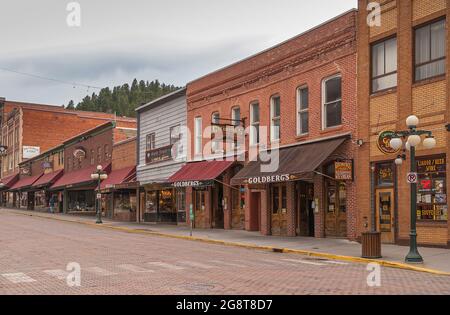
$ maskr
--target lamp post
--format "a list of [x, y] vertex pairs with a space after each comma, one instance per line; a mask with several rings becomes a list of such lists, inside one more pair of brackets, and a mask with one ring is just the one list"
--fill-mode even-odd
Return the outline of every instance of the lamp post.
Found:
[[[433, 149], [436, 145], [436, 141], [431, 131], [421, 130], [416, 129], [419, 123], [419, 118], [413, 115], [407, 118], [406, 122], [408, 129], [407, 131], [401, 131], [395, 132], [390, 141], [390, 145], [394, 150], [398, 150], [404, 147], [404, 151], [409, 150], [410, 152], [411, 168], [410, 170], [412, 175], [415, 175], [415, 180], [411, 180], [411, 186], [410, 197], [411, 201], [410, 236], [410, 249], [408, 254], [405, 259], [406, 262], [411, 263], [422, 263], [424, 258], [419, 254], [417, 246], [417, 232], [416, 228], [417, 214], [417, 167], [415, 154], [416, 152], [416, 147], [422, 142], [425, 149]], [[399, 155], [395, 161], [396, 166], [401, 166], [406, 158], [405, 152], [403, 155]], [[427, 137], [422, 141], [421, 136], [425, 135]], [[407, 139], [406, 143], [403, 142], [404, 139]]]
[[106, 180], [108, 177], [107, 173], [103, 171], [102, 165], [98, 165], [96, 171], [97, 172], [92, 173], [91, 176], [92, 179], [97, 181], [97, 186], [96, 207], [96, 211], [97, 219], [96, 224], [102, 224], [101, 211], [100, 202], [101, 204], [101, 196], [100, 189], [101, 181]]

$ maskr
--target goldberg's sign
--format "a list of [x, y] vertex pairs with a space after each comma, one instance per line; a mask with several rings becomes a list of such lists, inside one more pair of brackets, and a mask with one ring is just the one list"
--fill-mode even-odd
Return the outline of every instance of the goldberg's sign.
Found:
[[338, 180], [350, 181], [353, 180], [353, 161], [336, 161], [335, 164], [335, 179]]
[[253, 177], [246, 180], [247, 184], [261, 184], [272, 183], [289, 181], [295, 178], [292, 176], [288, 174], [283, 174], [285, 175], [273, 175], [265, 176]]
[[176, 182], [172, 184], [175, 188], [198, 187], [202, 187], [211, 186], [213, 185], [213, 181], [179, 181], [181, 182]]
[[393, 154], [398, 152], [401, 150], [394, 150], [390, 145], [390, 141], [395, 134], [393, 131], [384, 131], [380, 133], [378, 138], [377, 141], [377, 145], [379, 149], [379, 150], [385, 154]]
[[163, 147], [156, 149], [150, 150], [146, 152], [146, 164], [150, 164], [164, 161], [169, 160], [172, 158], [172, 144], [168, 146]]

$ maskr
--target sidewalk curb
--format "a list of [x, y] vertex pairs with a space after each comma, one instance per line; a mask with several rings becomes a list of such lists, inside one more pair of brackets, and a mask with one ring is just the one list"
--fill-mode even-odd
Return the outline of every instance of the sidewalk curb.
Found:
[[376, 263], [384, 267], [388, 267], [393, 268], [421, 272], [439, 275], [450, 276], [450, 273], [433, 269], [425, 268], [404, 263], [387, 261], [380, 259], [372, 259], [318, 252], [286, 248], [280, 248], [272, 246], [267, 246], [245, 243], [218, 240], [199, 237], [195, 237], [159, 232], [110, 225], [107, 223], [100, 225], [94, 223], [78, 220], [77, 219], [73, 220], [43, 215], [38, 214], [40, 213], [29, 213], [7, 209], [9, 212], [21, 215], [41, 218], [65, 222], [81, 224], [97, 228], [108, 229], [133, 234], [149, 235], [168, 238], [188, 240], [232, 247], [237, 247], [257, 250], [270, 251], [280, 253], [289, 253], [321, 258], [359, 263]]

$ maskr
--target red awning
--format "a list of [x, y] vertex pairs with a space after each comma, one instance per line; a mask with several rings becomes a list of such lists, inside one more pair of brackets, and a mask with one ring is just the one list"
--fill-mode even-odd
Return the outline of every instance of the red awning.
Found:
[[63, 175], [64, 171], [63, 169], [56, 171], [46, 174], [45, 174], [34, 183], [33, 186], [37, 188], [40, 187], [48, 186], [54, 183]]
[[[53, 184], [50, 189], [63, 189], [64, 187], [82, 184], [86, 183], [93, 182], [91, 176], [96, 170], [96, 166], [93, 166], [79, 170], [66, 173]], [[111, 167], [111, 163], [102, 165], [104, 172], [109, 173]]]
[[184, 166], [176, 173], [170, 177], [168, 181], [171, 183], [181, 182], [188, 181], [207, 181], [214, 180], [234, 164], [234, 161], [203, 161], [199, 162], [189, 163]]
[[40, 179], [40, 177], [44, 174], [40, 174], [38, 175], [37, 175], [29, 177], [24, 177], [22, 178], [13, 185], [10, 189], [11, 190], [20, 190], [28, 188], [32, 186], [36, 181]]
[[101, 183], [101, 189], [115, 188], [113, 187], [116, 185], [122, 184], [126, 182], [127, 182], [135, 176], [136, 172], [136, 166], [131, 166], [133, 167], [129, 167], [117, 170], [113, 170], [108, 176], [108, 178]]
[[4, 188], [8, 188], [15, 184], [19, 179], [19, 174], [15, 174], [10, 176], [5, 177], [0, 180], [0, 189]]

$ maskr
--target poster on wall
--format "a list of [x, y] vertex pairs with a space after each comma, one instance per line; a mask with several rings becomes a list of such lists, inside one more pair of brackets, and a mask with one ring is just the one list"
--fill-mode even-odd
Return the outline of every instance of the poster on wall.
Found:
[[35, 157], [39, 155], [40, 155], [40, 147], [32, 146], [23, 146], [23, 159], [30, 159]]

